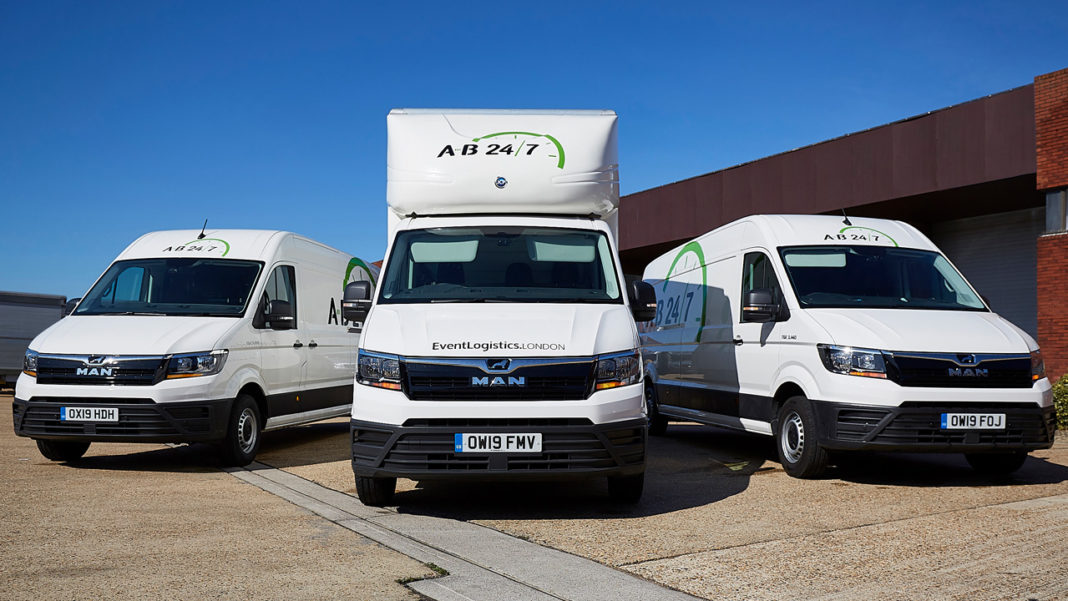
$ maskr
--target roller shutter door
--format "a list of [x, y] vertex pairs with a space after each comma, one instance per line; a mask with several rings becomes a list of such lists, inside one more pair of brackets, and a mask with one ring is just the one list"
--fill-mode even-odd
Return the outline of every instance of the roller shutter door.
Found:
[[937, 223], [932, 226], [931, 238], [987, 300], [992, 309], [1037, 339], [1036, 260], [1036, 240], [1043, 233], [1045, 212], [1042, 207]]

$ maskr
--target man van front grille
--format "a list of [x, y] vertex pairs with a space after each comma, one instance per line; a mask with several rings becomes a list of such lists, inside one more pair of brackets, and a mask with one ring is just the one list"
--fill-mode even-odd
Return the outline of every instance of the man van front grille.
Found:
[[41, 355], [38, 359], [37, 380], [38, 384], [83, 385], [128, 385], [143, 386], [156, 384], [163, 377], [166, 363], [163, 357], [143, 357], [129, 358], [115, 357], [109, 358], [105, 364], [88, 364], [85, 357], [52, 355]]
[[955, 355], [933, 354], [887, 354], [887, 377], [904, 387], [971, 388], [1029, 388], [1033, 385], [1029, 355], [1001, 356], [986, 358], [982, 355], [973, 355], [975, 361], [964, 364], [958, 363]]
[[486, 369], [484, 360], [471, 360], [432, 362], [410, 361], [406, 363], [407, 393], [411, 400], [455, 400], [466, 401], [529, 400], [580, 400], [588, 398], [591, 391], [594, 368], [594, 360], [561, 361], [557, 359], [536, 360], [524, 359], [522, 365], [506, 372], [496, 372]]

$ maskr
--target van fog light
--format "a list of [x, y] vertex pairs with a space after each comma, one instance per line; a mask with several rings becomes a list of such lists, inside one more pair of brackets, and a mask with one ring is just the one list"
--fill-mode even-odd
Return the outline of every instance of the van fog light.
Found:
[[602, 356], [597, 359], [595, 391], [633, 384], [640, 381], [641, 371], [641, 360], [639, 351], [635, 350], [628, 352]]
[[841, 374], [886, 379], [885, 361], [881, 350], [845, 347], [823, 344], [817, 346], [822, 361], [827, 369], [832, 372]]

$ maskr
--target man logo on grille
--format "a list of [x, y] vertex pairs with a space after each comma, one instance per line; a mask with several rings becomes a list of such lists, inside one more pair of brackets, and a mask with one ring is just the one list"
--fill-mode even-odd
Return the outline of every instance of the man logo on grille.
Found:
[[476, 387], [487, 386], [491, 387], [498, 386], [525, 386], [525, 377], [514, 377], [510, 376], [506, 378], [501, 376], [489, 377], [476, 377], [471, 377], [471, 385]]
[[975, 365], [977, 362], [976, 356], [973, 354], [967, 354], [965, 355], [959, 355], [958, 360], [959, 364], [964, 365]]

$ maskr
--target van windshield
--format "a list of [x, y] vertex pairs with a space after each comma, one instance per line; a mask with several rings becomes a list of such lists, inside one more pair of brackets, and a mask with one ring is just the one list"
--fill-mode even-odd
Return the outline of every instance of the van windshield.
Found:
[[244, 313], [263, 263], [252, 261], [217, 259], [172, 258], [151, 258], [119, 261], [112, 264], [79, 304], [74, 315], [116, 315], [218, 316], [237, 317]]
[[789, 278], [801, 306], [808, 308], [840, 308], [844, 307], [932, 309], [939, 310], [986, 310], [984, 303], [959, 272], [939, 253], [912, 249], [864, 246], [807, 246], [779, 248]]
[[381, 286], [379, 303], [480, 302], [619, 303], [623, 302], [607, 237], [602, 232], [573, 229], [506, 226], [482, 226], [478, 227], [454, 227], [404, 231], [398, 233]]

